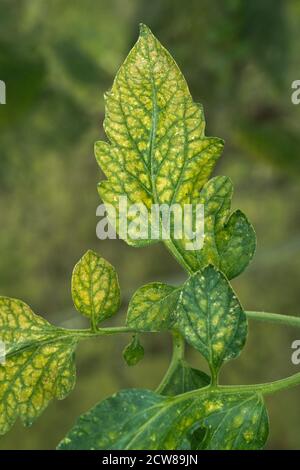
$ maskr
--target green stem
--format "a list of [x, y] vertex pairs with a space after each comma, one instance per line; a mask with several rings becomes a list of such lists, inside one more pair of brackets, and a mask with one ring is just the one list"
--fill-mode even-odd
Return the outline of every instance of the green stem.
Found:
[[294, 387], [300, 384], [300, 372], [286, 378], [271, 382], [267, 383], [258, 384], [250, 385], [232, 386], [228, 385], [224, 386], [218, 386], [218, 390], [231, 393], [252, 392], [259, 392], [265, 395], [273, 394], [273, 393]]
[[[295, 386], [300, 385], [300, 372], [289, 377], [272, 382], [259, 384], [234, 386], [228, 385], [218, 385], [214, 384], [196, 391], [188, 392], [184, 396], [191, 394], [192, 396], [209, 391], [212, 392], [235, 393], [256, 393], [258, 392], [267, 395], [290, 388]], [[137, 329], [126, 327], [110, 327], [106, 328], [100, 328], [96, 331], [89, 329], [68, 329], [60, 328], [59, 332], [63, 335], [67, 336], [72, 335], [81, 338], [86, 338], [123, 333], [137, 333]], [[167, 383], [178, 364], [184, 357], [185, 342], [183, 337], [177, 332], [172, 332], [173, 340], [173, 352], [170, 365], [165, 375], [157, 389], [157, 393], [161, 392]], [[273, 323], [283, 324], [289, 326], [300, 327], [300, 317], [264, 312], [246, 311], [247, 318], [251, 319]], [[174, 251], [170, 247], [170, 251]]]
[[174, 331], [172, 332], [173, 342], [173, 347], [172, 358], [168, 369], [160, 384], [159, 385], [156, 390], [157, 393], [161, 393], [167, 384], [178, 364], [184, 358], [185, 344], [183, 337], [178, 333]]
[[110, 327], [106, 328], [99, 328], [95, 331], [92, 329], [71, 329], [59, 328], [59, 332], [64, 335], [77, 336], [77, 337], [86, 338], [108, 335], [110, 335], [124, 333], [137, 333], [137, 330], [135, 328], [123, 327]]
[[164, 240], [164, 243], [167, 248], [178, 262], [185, 270], [187, 273], [187, 274], [191, 275], [194, 273], [193, 272], [191, 268], [185, 260], [181, 253], [180, 252], [177, 248], [171, 238], [167, 240]]
[[274, 323], [284, 324], [288, 326], [299, 327], [300, 327], [300, 317], [295, 316], [278, 314], [265, 312], [247, 311], [246, 310], [246, 314], [249, 319]]

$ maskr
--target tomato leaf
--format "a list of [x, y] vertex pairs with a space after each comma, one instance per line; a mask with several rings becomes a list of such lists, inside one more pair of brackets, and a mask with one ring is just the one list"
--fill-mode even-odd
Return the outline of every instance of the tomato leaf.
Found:
[[74, 353], [77, 343], [76, 337], [72, 335], [71, 330], [67, 332], [52, 325], [42, 318], [34, 314], [26, 304], [18, 300], [0, 297], [0, 338], [5, 345], [6, 354], [4, 363], [0, 364], [0, 434], [6, 433], [19, 416], [25, 425], [30, 425], [42, 412], [47, 406], [51, 399], [56, 398], [60, 400], [66, 397], [73, 388], [76, 380], [76, 374], [74, 360]]
[[110, 317], [119, 309], [120, 303], [120, 291], [117, 274], [112, 265], [93, 251], [89, 250], [80, 260], [75, 266], [72, 277], [72, 295], [75, 307], [82, 314], [90, 318], [91, 322], [94, 326], [105, 319]]
[[[203, 247], [199, 250], [191, 250], [186, 253], [185, 257], [187, 262], [194, 272], [210, 264], [212, 264], [226, 274], [227, 278], [231, 279], [239, 275], [247, 266], [253, 257], [256, 247], [256, 237], [254, 229], [242, 212], [238, 210], [231, 214], [230, 210], [233, 191], [233, 186], [230, 178], [222, 176], [217, 176], [206, 183], [201, 191], [197, 202], [204, 205], [204, 240]], [[180, 248], [182, 244], [181, 240], [175, 240], [174, 244]]]
[[[110, 143], [100, 141], [95, 144], [95, 156], [107, 179], [99, 184], [99, 194], [107, 206], [110, 219], [114, 224], [113, 215], [117, 214], [116, 228], [122, 238], [134, 246], [142, 246], [161, 240], [165, 224], [160, 213], [158, 233], [154, 227], [151, 211], [153, 204], [160, 205], [165, 204], [170, 208], [176, 204], [183, 208], [185, 204], [200, 204], [199, 193], [207, 182], [223, 148], [223, 140], [205, 136], [205, 122], [202, 107], [193, 101], [186, 82], [175, 61], [146, 26], [141, 25], [139, 39], [118, 71], [111, 90], [105, 95], [106, 113], [104, 128]], [[212, 262], [222, 269], [229, 278], [237, 275], [246, 267], [253, 255], [255, 244], [255, 235], [252, 227], [243, 214], [237, 213], [230, 222], [223, 216], [224, 227], [218, 224], [219, 239], [214, 241], [215, 247], [210, 243], [200, 256], [186, 249], [186, 238], [184, 234], [179, 240], [173, 232], [174, 222], [170, 222], [170, 236], [167, 245], [180, 263], [191, 271], [196, 271]], [[127, 197], [128, 203], [136, 205], [134, 212], [126, 211], [120, 203], [119, 197]], [[139, 230], [136, 231], [136, 210], [142, 214]], [[236, 257], [233, 246], [242, 256]], [[124, 214], [127, 218], [125, 229], [123, 220]], [[221, 267], [222, 252], [225, 261]], [[142, 211], [141, 204], [146, 209], [146, 213]], [[221, 251], [217, 253], [217, 245]], [[217, 192], [219, 188], [212, 188]], [[214, 235], [211, 229], [210, 236]]]
[[133, 366], [140, 362], [144, 356], [144, 349], [142, 345], [140, 344], [139, 339], [137, 335], [134, 335], [131, 342], [126, 346], [123, 352], [123, 357], [126, 362], [128, 366]]
[[183, 360], [179, 360], [176, 365], [176, 366], [169, 377], [167, 383], [160, 390], [161, 395], [169, 396], [173, 396], [181, 394], [190, 391], [202, 388], [209, 385], [211, 380], [209, 376], [205, 373], [200, 370], [191, 367]]
[[212, 265], [191, 276], [186, 282], [183, 287], [175, 314], [175, 326], [190, 344], [196, 349], [201, 352], [208, 362], [213, 372], [217, 374], [222, 364], [227, 361], [238, 356], [245, 343], [247, 335], [247, 321], [246, 316], [236, 296], [229, 283], [223, 274], [215, 269]]
[[148, 390], [139, 390], [133, 389], [122, 391], [105, 400], [80, 417], [75, 425], [59, 445], [59, 449], [109, 449], [136, 450], [140, 449], [153, 450], [166, 450], [182, 448], [182, 442], [186, 439], [190, 432], [195, 432], [195, 427], [205, 427], [207, 431], [203, 447], [207, 449], [241, 449], [246, 450], [263, 448], [268, 434], [268, 419], [266, 410], [261, 396], [256, 394], [244, 393], [228, 393], [213, 391], [201, 391], [173, 397], [164, 397]]
[[129, 327], [135, 328], [140, 331], [159, 331], [170, 328], [171, 323], [171, 314], [175, 309], [180, 292], [180, 288], [176, 288], [162, 283], [155, 282], [141, 287], [134, 294], [130, 301], [128, 309], [126, 322]]

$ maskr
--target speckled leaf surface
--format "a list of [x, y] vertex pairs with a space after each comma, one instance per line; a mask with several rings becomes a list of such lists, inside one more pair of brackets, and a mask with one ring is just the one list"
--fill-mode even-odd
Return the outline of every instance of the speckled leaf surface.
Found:
[[171, 322], [171, 316], [175, 309], [180, 293], [180, 288], [176, 288], [163, 283], [156, 283], [158, 282], [145, 285], [137, 290], [130, 301], [128, 309], [126, 322], [129, 327], [135, 328], [140, 331], [159, 331], [170, 328]]
[[167, 450], [181, 448], [184, 438], [197, 427], [206, 427], [205, 448], [224, 449], [257, 449], [262, 448], [266, 440], [268, 432], [268, 418], [262, 399], [259, 395], [225, 393], [212, 391], [195, 392], [195, 395], [188, 394], [172, 398], [167, 398], [146, 390], [132, 390], [124, 390], [105, 400], [85, 414], [81, 416], [74, 427], [60, 444], [59, 449], [125, 449]]
[[203, 354], [207, 360], [212, 370], [217, 373], [224, 362], [238, 356], [245, 343], [247, 335], [247, 321], [246, 316], [235, 294], [225, 276], [211, 265], [204, 269], [204, 270], [194, 274], [187, 280], [183, 287], [175, 314], [176, 319], [175, 326], [190, 344]]
[[[186, 203], [192, 200], [208, 179], [216, 161], [219, 157], [223, 147], [223, 141], [217, 138], [206, 137], [204, 133], [205, 127], [204, 115], [201, 106], [193, 101], [186, 82], [175, 61], [146, 26], [142, 25], [139, 38], [118, 72], [111, 89], [106, 95], [106, 116], [104, 124], [105, 131], [110, 143], [97, 142], [95, 147], [96, 159], [108, 179], [99, 184], [99, 193], [104, 202], [112, 204], [118, 212], [118, 196], [127, 196], [130, 204], [142, 203], [149, 209], [153, 203]], [[127, 242], [137, 246], [151, 242], [153, 240], [138, 241], [128, 238]]]
[[90, 318], [93, 325], [97, 325], [101, 321], [113, 315], [118, 310], [120, 303], [120, 291], [117, 274], [113, 266], [107, 261], [94, 252], [89, 250], [79, 261], [74, 268], [72, 278], [72, 295], [75, 307], [82, 314]]
[[[105, 114], [104, 128], [109, 142], [98, 141], [95, 146], [96, 159], [108, 179], [99, 183], [99, 194], [108, 207], [113, 207], [117, 215], [116, 227], [129, 244], [136, 246], [143, 246], [161, 239], [161, 227], [156, 237], [151, 234], [151, 220], [150, 209], [153, 204], [179, 205], [205, 203], [208, 220], [205, 227], [208, 233], [204, 251], [195, 252], [186, 249], [186, 236], [176, 240], [171, 220], [171, 243], [178, 252], [177, 260], [194, 272], [213, 262], [218, 267], [231, 279], [243, 271], [253, 256], [255, 245], [255, 235], [252, 227], [241, 212], [237, 212], [228, 220], [232, 187], [225, 195], [224, 209], [218, 180], [214, 181], [204, 188], [219, 157], [223, 148], [223, 140], [205, 136], [205, 122], [202, 107], [193, 101], [186, 82], [175, 61], [146, 26], [142, 24], [139, 39], [118, 71], [111, 90], [105, 96]], [[148, 209], [141, 219], [143, 235], [140, 239], [130, 235], [130, 228], [138, 214], [134, 211], [127, 214], [127, 232], [122, 222], [122, 231], [119, 222], [120, 211], [125, 213], [124, 207], [120, 209], [119, 196], [127, 196], [127, 204], [143, 205]], [[192, 229], [201, 230], [194, 225]], [[200, 190], [204, 191], [199, 199]]]
[[183, 360], [179, 360], [176, 365], [176, 366], [169, 377], [167, 382], [161, 390], [160, 388], [160, 394], [167, 396], [173, 396], [181, 394], [190, 391], [202, 388], [209, 385], [211, 380], [207, 374], [200, 370], [191, 367]]
[[[212, 264], [222, 271], [229, 279], [236, 277], [248, 266], [254, 255], [256, 247], [256, 236], [253, 227], [242, 212], [238, 210], [231, 214], [231, 201], [233, 193], [233, 186], [230, 178], [222, 176], [217, 176], [208, 181], [204, 186], [200, 193], [197, 202], [204, 205], [204, 243], [201, 250], [191, 250], [186, 252], [184, 256], [188, 264], [194, 272], [210, 264]], [[182, 244], [181, 240], [174, 240], [174, 244], [182, 251]]]
[[64, 399], [74, 387], [76, 376], [74, 360], [74, 353], [77, 342], [76, 338], [53, 326], [39, 316], [35, 315], [26, 304], [18, 300], [0, 297], [0, 339], [4, 342], [6, 350], [6, 361], [0, 365], [0, 434], [5, 434], [19, 417], [25, 425], [30, 425], [42, 412], [53, 398]]
[[134, 335], [131, 341], [125, 348], [123, 352], [123, 357], [128, 366], [133, 366], [140, 362], [144, 356], [144, 349], [139, 340], [138, 335]]

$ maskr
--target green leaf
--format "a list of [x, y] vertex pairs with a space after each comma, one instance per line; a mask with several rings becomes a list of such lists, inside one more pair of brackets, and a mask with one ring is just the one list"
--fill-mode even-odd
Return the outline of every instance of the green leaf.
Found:
[[[207, 182], [223, 148], [223, 140], [205, 136], [205, 122], [202, 107], [193, 101], [186, 82], [175, 61], [146, 26], [141, 25], [140, 37], [118, 72], [111, 89], [105, 96], [106, 114], [104, 126], [109, 142], [97, 142], [95, 146], [96, 159], [107, 178], [99, 184], [99, 194], [107, 207], [110, 220], [114, 224], [113, 215], [117, 215], [116, 228], [120, 236], [133, 246], [143, 246], [162, 239], [162, 227], [166, 228], [160, 212], [160, 226], [157, 234], [151, 233], [151, 209], [153, 204], [166, 205], [170, 208], [177, 204], [182, 209], [185, 204], [199, 204], [199, 193]], [[216, 227], [220, 239], [214, 240], [213, 230], [214, 220], [219, 218], [216, 210], [207, 224], [211, 225], [210, 240], [201, 256], [186, 249], [186, 237], [178, 240], [173, 232], [174, 222], [171, 217], [170, 236], [166, 243], [179, 262], [187, 269], [194, 272], [214, 261], [217, 267], [223, 269], [228, 278], [236, 276], [246, 267], [253, 255], [255, 244], [255, 235], [253, 229], [243, 214], [237, 212], [233, 219], [227, 220], [225, 214]], [[135, 211], [127, 213], [124, 206], [120, 207], [119, 197], [128, 197], [128, 204], [136, 204]], [[127, 230], [120, 221], [120, 215], [127, 215]], [[201, 200], [214, 196], [206, 191]], [[143, 232], [143, 236], [139, 238], [135, 234]], [[209, 188], [217, 193], [219, 188]], [[136, 222], [137, 213], [141, 218]], [[146, 210], [146, 214], [141, 208], [141, 204]]]
[[127, 345], [123, 352], [123, 356], [128, 366], [133, 366], [140, 362], [144, 356], [144, 349], [142, 345], [140, 344], [139, 339], [137, 335], [134, 335], [131, 342]]
[[176, 366], [169, 377], [168, 376], [168, 381], [160, 391], [161, 395], [169, 396], [173, 396], [181, 394], [190, 391], [198, 389], [205, 387], [209, 385], [211, 380], [209, 376], [205, 373], [200, 370], [190, 367], [183, 359], [177, 362]]
[[5, 362], [0, 365], [0, 434], [5, 434], [19, 417], [25, 425], [30, 425], [41, 413], [47, 406], [50, 400], [54, 398], [61, 400], [66, 397], [73, 388], [75, 383], [76, 375], [74, 360], [74, 353], [77, 343], [77, 339], [66, 331], [53, 326], [39, 316], [35, 315], [29, 307], [21, 301], [4, 297], [0, 297], [0, 339], [5, 343], [6, 355]]
[[247, 321], [246, 316], [236, 296], [229, 283], [223, 274], [215, 269], [212, 265], [196, 273], [187, 280], [183, 287], [175, 314], [176, 319], [175, 326], [190, 344], [196, 349], [201, 352], [208, 362], [212, 371], [216, 375], [224, 362], [238, 356], [245, 343], [247, 335]]
[[[163, 386], [159, 390], [159, 394], [166, 396], [174, 396], [205, 387], [209, 385], [212, 379], [205, 373], [200, 370], [191, 367], [183, 360], [178, 360]], [[206, 434], [206, 430], [200, 427], [195, 430], [188, 433], [178, 448], [187, 450], [192, 449], [197, 449], [200, 444], [203, 440]]]
[[119, 309], [120, 303], [120, 291], [117, 274], [112, 265], [93, 251], [89, 250], [80, 260], [75, 266], [72, 277], [72, 295], [74, 304], [77, 310], [82, 314], [90, 318], [92, 325], [95, 326], [101, 321], [112, 316]]
[[[97, 141], [95, 151], [97, 160], [109, 180], [99, 183], [99, 193], [104, 202], [113, 204], [118, 212], [117, 196], [128, 196], [130, 203], [143, 203], [149, 210], [152, 203], [181, 203], [188, 202], [206, 182], [223, 147], [223, 142], [216, 138], [205, 137], [204, 132], [205, 123], [201, 106], [193, 102], [187, 84], [176, 63], [147, 27], [142, 24], [140, 32], [140, 37], [117, 74], [110, 92], [106, 94], [106, 115], [104, 127], [111, 144]], [[128, 238], [128, 243], [139, 246], [141, 242]], [[148, 239], [145, 244], [154, 241]]]
[[58, 449], [120, 449], [170, 450], [181, 448], [183, 440], [192, 432], [201, 426], [207, 429], [204, 448], [223, 449], [258, 449], [263, 447], [268, 434], [268, 421], [267, 414], [261, 395], [246, 393], [226, 393], [214, 390], [190, 393], [172, 398], [167, 398], [150, 391], [133, 389], [120, 392], [105, 400], [80, 417], [74, 427], [59, 445]]
[[155, 282], [141, 287], [134, 294], [130, 301], [128, 309], [126, 323], [128, 327], [135, 328], [140, 331], [160, 331], [169, 328], [171, 323], [171, 314], [175, 309], [178, 298], [180, 293], [180, 289], [161, 283]]
[[[212, 264], [225, 273], [229, 280], [239, 275], [247, 266], [253, 257], [256, 247], [256, 237], [254, 229], [245, 216], [240, 210], [230, 214], [231, 201], [233, 193], [233, 186], [230, 178], [222, 176], [217, 176], [206, 183], [201, 192], [197, 202], [204, 205], [204, 230], [205, 236], [203, 246], [201, 250], [191, 250], [186, 253], [185, 257], [189, 265], [194, 272], [210, 264]], [[177, 239], [173, 244], [180, 247], [181, 241]]]

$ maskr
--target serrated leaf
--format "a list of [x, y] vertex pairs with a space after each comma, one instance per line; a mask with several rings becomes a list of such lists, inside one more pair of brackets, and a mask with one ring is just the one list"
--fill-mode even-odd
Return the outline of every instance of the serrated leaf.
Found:
[[82, 314], [90, 318], [92, 325], [96, 326], [101, 321], [112, 316], [118, 309], [120, 305], [120, 291], [117, 274], [112, 265], [93, 251], [89, 250], [80, 260], [75, 266], [72, 277], [72, 295], [74, 304], [77, 310]]
[[208, 362], [212, 371], [216, 375], [224, 362], [229, 360], [238, 356], [245, 343], [247, 335], [247, 321], [246, 316], [236, 296], [229, 283], [223, 274], [215, 269], [212, 265], [191, 276], [186, 282], [183, 287], [175, 314], [175, 327], [195, 349], [201, 352]]
[[[206, 183], [201, 191], [197, 202], [204, 205], [204, 243], [201, 250], [190, 250], [185, 254], [185, 258], [188, 264], [194, 272], [210, 264], [212, 264], [223, 272], [230, 279], [236, 277], [246, 268], [253, 257], [256, 247], [256, 237], [254, 229], [242, 212], [238, 210], [230, 215], [231, 202], [233, 191], [233, 186], [230, 178], [222, 176], [217, 176]], [[181, 240], [175, 240], [174, 244], [180, 248], [182, 244]]]
[[[150, 391], [133, 389], [122, 391], [100, 403], [79, 418], [76, 424], [59, 445], [59, 449], [109, 449], [136, 450], [140, 449], [153, 450], [171, 450], [181, 448], [182, 442], [191, 431], [195, 431], [195, 427], [203, 426], [208, 430], [205, 442], [205, 448], [222, 449], [258, 449], [263, 447], [268, 435], [268, 421], [267, 414], [261, 395], [246, 393], [226, 393], [218, 391], [207, 391], [191, 393], [172, 398], [167, 398]], [[226, 426], [220, 426], [222, 422], [226, 422]]]
[[60, 400], [66, 397], [73, 388], [75, 383], [76, 375], [74, 360], [74, 353], [77, 343], [77, 338], [51, 325], [47, 321], [36, 315], [32, 311], [26, 304], [18, 300], [0, 297], [0, 338], [5, 345], [6, 355], [5, 362], [0, 365], [0, 434], [5, 434], [19, 417], [25, 425], [30, 425], [41, 413], [46, 407], [51, 399], [55, 398]]
[[191, 367], [183, 360], [179, 360], [176, 365], [176, 366], [169, 377], [167, 383], [160, 389], [159, 394], [167, 396], [173, 396], [181, 394], [190, 391], [202, 388], [210, 384], [211, 379], [208, 375], [200, 370]]
[[133, 366], [140, 362], [144, 356], [144, 349], [142, 345], [140, 344], [139, 339], [137, 335], [134, 335], [131, 342], [126, 346], [123, 352], [123, 357], [126, 362], [128, 366]]
[[[116, 228], [121, 236], [131, 245], [142, 246], [162, 239], [162, 222], [156, 237], [151, 232], [151, 216], [150, 211], [153, 204], [179, 205], [200, 203], [199, 194], [208, 180], [223, 147], [223, 141], [217, 138], [204, 136], [205, 122], [201, 106], [193, 101], [185, 80], [177, 65], [171, 56], [146, 26], [141, 25], [140, 37], [116, 75], [112, 88], [105, 96], [106, 112], [104, 126], [109, 142], [97, 142], [95, 146], [96, 159], [108, 179], [99, 183], [99, 194], [108, 207], [114, 207], [113, 211], [107, 209], [112, 221], [112, 211], [117, 213]], [[210, 241], [201, 256], [186, 249], [186, 236], [178, 241], [173, 232], [174, 227], [171, 221], [171, 232], [168, 246], [181, 264], [190, 271], [194, 272], [213, 262], [224, 271], [228, 278], [234, 277], [246, 267], [253, 255], [255, 244], [255, 236], [252, 227], [242, 213], [237, 213], [230, 222], [224, 216], [223, 225], [227, 222], [227, 226], [218, 225], [219, 239], [214, 241], [214, 248]], [[136, 212], [127, 214], [127, 222], [128, 230], [121, 228], [120, 216], [124, 211], [119, 204], [119, 197], [128, 197], [128, 204], [143, 205], [148, 210], [143, 215], [143, 233], [143, 237], [138, 239], [130, 234], [130, 228], [136, 217]]]
[[169, 328], [171, 323], [171, 314], [175, 309], [180, 292], [180, 288], [176, 288], [162, 283], [155, 282], [141, 287], [135, 293], [131, 299], [128, 308], [126, 323], [129, 327], [135, 328], [140, 331], [160, 331]]
[[[206, 182], [223, 147], [223, 142], [219, 139], [204, 136], [205, 123], [201, 106], [193, 102], [187, 84], [176, 63], [147, 27], [142, 24], [140, 32], [140, 37], [117, 74], [110, 92], [106, 94], [106, 115], [104, 127], [111, 144], [97, 141], [95, 151], [97, 160], [108, 179], [99, 185], [99, 192], [102, 200], [116, 206], [117, 196], [127, 196], [131, 204], [142, 203], [149, 209], [153, 203], [181, 203], [188, 202]], [[128, 238], [128, 243], [138, 246], [141, 242]], [[153, 241], [146, 239], [145, 244]]]

